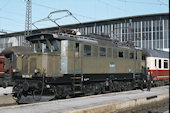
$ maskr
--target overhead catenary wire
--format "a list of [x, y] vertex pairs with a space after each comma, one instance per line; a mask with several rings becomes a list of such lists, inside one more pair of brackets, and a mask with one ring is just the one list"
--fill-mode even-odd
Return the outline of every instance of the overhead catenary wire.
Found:
[[116, 1], [128, 3], [139, 4], [152, 5], [163, 5], [167, 6], [169, 5], [162, 2], [159, 0], [157, 1], [160, 3], [152, 2], [146, 2], [133, 0], [129, 1], [131, 0], [118, 0]]
[[102, 0], [97, 0], [107, 6], [112, 7], [116, 8], [114, 9], [119, 9], [121, 11], [125, 13], [125, 12], [128, 13], [126, 12], [130, 13], [128, 12], [133, 13], [135, 13], [126, 9], [120, 8], [114, 5]]
[[[144, 1], [128, 0], [116, 0], [120, 2], [125, 2], [129, 4], [131, 3], [136, 4], [142, 4], [151, 5], [164, 6], [168, 6], [168, 4], [166, 4], [166, 1], [160, 0], [155, 0], [155, 2], [148, 1]], [[5, 10], [3, 9], [7, 7], [4, 5], [8, 5], [9, 6], [8, 4], [10, 1], [12, 5], [12, 3], [11, 1], [13, 0], [6, 0], [3, 4], [3, 8], [1, 4], [0, 11], [0, 12], [2, 11], [3, 12], [7, 12], [7, 14], [18, 15], [16, 18], [24, 17], [24, 14], [17, 12], [16, 12], [13, 10], [7, 11], [9, 10]], [[121, 11], [129, 13], [128, 12], [130, 13], [129, 9], [126, 9], [119, 6], [114, 6], [116, 5], [111, 3], [112, 0], [105, 1], [103, 0], [98, 0], [100, 1], [107, 6], [111, 7], [115, 7], [115, 9], [119, 9]], [[53, 10], [57, 10], [56, 9], [55, 7], [51, 7], [51, 5], [48, 6], [47, 4], [39, 3], [33, 2], [33, 6], [34, 5], [42, 7]], [[91, 20], [97, 20], [96, 18], [82, 15], [83, 14], [79, 14], [75, 12], [72, 13], [76, 16], [77, 16]], [[44, 26], [51, 27], [52, 25], [44, 23], [38, 23], [43, 26], [40, 27]], [[16, 22], [12, 21], [14, 22], [11, 25], [14, 23], [17, 24], [23, 24], [22, 21], [18, 21]], [[34, 16], [34, 18], [33, 16], [34, 20], [36, 20], [41, 19]], [[7, 19], [7, 21], [11, 21], [12, 22], [11, 20]]]
[[160, 2], [160, 5], [164, 5], [168, 6], [170, 5], [166, 4], [160, 0], [157, 1]]
[[[46, 8], [53, 10], [58, 10], [58, 9], [44, 5], [38, 3], [32, 2], [33, 5], [36, 5]], [[96, 20], [96, 18], [94, 18], [82, 15], [77, 13], [73, 13], [73, 15], [75, 15], [81, 17], [92, 20]], [[24, 17], [24, 16], [25, 15], [21, 14], [11, 11], [3, 11], [11, 14], [13, 14]], [[6, 20], [12, 21], [16, 23], [24, 25], [23, 24], [25, 23], [19, 22], [18, 22], [8, 17], [9, 18], [3, 17], [7, 19]], [[48, 25], [43, 23], [39, 23], [39, 24], [44, 26], [51, 27], [51, 25]], [[82, 23], [74, 16], [72, 17], [74, 18], [78, 21], [80, 22], [78, 23]], [[34, 17], [33, 18], [38, 20], [40, 18]], [[22, 27], [23, 27], [23, 26], [22, 25]]]
[[[36, 5], [46, 8], [53, 10], [60, 10], [62, 9], [58, 9], [44, 5], [38, 3], [32, 2], [33, 5]], [[91, 17], [82, 15], [77, 13], [72, 12], [73, 14], [81, 17], [93, 20], [96, 20], [96, 18]]]
[[21, 23], [11, 18], [7, 17], [0, 17], [0, 19], [3, 19], [11, 21], [19, 24], [24, 24], [22, 23]]

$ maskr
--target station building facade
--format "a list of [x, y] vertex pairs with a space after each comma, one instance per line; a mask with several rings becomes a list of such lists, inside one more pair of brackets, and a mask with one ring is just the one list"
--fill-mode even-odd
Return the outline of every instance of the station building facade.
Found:
[[[97, 34], [102, 34], [107, 35], [111, 38], [116, 39], [122, 42], [127, 41], [131, 41], [136, 46], [141, 47], [139, 48], [154, 49], [166, 51], [169, 51], [169, 13], [160, 13], [162, 14], [157, 14], [143, 15], [127, 17], [117, 18], [104, 20], [88, 22], [79, 24], [64, 25], [63, 28], [74, 29], [76, 29], [80, 31], [82, 35]], [[17, 33], [13, 33], [2, 35], [0, 35], [0, 53], [4, 48], [8, 47], [13, 46], [28, 46], [28, 45], [24, 37], [24, 32], [15, 32]], [[52, 31], [56, 30], [56, 27], [51, 27], [53, 28], [49, 28], [41, 29], [41, 31]], [[39, 31], [35, 30], [34, 29], [33, 34]]]

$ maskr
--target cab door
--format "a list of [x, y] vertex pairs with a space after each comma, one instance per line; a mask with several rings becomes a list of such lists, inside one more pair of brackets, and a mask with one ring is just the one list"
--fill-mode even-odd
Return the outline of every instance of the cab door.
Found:
[[74, 51], [74, 74], [81, 74], [82, 72], [82, 56], [81, 52], [82, 54], [81, 49], [81, 44], [77, 42], [75, 42], [74, 47], [75, 48]]

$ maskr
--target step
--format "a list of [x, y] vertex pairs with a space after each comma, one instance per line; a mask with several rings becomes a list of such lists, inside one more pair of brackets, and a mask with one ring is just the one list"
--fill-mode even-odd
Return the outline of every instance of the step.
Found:
[[81, 84], [73, 84], [73, 86], [81, 86]]
[[77, 94], [79, 94], [83, 92], [81, 91], [75, 91], [72, 93]]
[[81, 79], [81, 77], [71, 77], [71, 79]]

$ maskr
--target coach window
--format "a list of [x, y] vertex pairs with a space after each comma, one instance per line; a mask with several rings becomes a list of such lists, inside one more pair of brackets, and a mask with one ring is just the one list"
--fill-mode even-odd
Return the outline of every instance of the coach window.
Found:
[[157, 60], [155, 58], [155, 68], [157, 65]]
[[168, 60], [164, 60], [164, 68], [168, 68]]
[[100, 47], [100, 56], [106, 56], [106, 48]]
[[161, 68], [161, 59], [159, 59], [159, 68]]
[[89, 45], [84, 45], [84, 56], [91, 56], [91, 46]]
[[123, 58], [123, 51], [119, 51], [119, 57], [122, 58]]
[[1, 62], [0, 60], [0, 64], [3, 64], [2, 60]]

